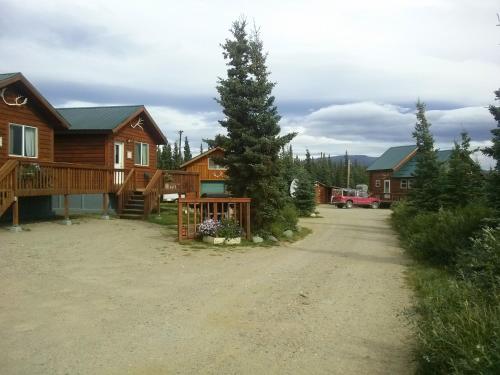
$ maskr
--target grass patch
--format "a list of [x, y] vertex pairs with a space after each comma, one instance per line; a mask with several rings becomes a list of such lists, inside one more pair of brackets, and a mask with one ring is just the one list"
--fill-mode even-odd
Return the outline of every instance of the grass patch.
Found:
[[157, 224], [167, 226], [177, 226], [177, 212], [178, 208], [177, 203], [162, 203], [160, 207], [161, 207], [160, 211], [160, 215], [153, 213], [148, 217], [148, 221]]
[[417, 374], [500, 374], [500, 298], [499, 294], [486, 296], [471, 283], [457, 278], [446, 270], [422, 265], [415, 265], [409, 270], [408, 279], [416, 294], [415, 310], [409, 314], [416, 334], [417, 344], [415, 351], [415, 355], [418, 365]]

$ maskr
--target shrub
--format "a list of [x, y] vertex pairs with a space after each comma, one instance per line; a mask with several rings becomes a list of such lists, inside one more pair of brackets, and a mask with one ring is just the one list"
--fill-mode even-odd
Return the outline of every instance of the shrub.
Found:
[[437, 212], [425, 212], [417, 213], [409, 205], [402, 205], [395, 209], [393, 216], [393, 224], [400, 234], [403, 244], [411, 254], [417, 259], [440, 265], [452, 265], [456, 262], [458, 254], [471, 245], [471, 237], [484, 226], [484, 219], [491, 215], [491, 209], [480, 205], [471, 205], [451, 210], [441, 210]]
[[493, 293], [500, 292], [500, 226], [495, 229], [489, 228], [484, 228], [478, 237], [472, 240], [472, 246], [464, 250], [459, 254], [456, 267], [459, 275], [465, 280], [469, 280], [474, 283], [477, 287], [485, 291], [488, 297]]
[[415, 325], [415, 331], [417, 340], [416, 355], [418, 366], [418, 374], [500, 374], [500, 296], [496, 293], [487, 302], [472, 283], [458, 280], [444, 271], [431, 268], [416, 267], [410, 277], [419, 298], [416, 307], [416, 314], [412, 320]]
[[233, 219], [223, 219], [220, 223], [220, 225], [217, 231], [217, 237], [223, 237], [227, 239], [241, 237], [242, 233], [242, 229], [240, 225]]

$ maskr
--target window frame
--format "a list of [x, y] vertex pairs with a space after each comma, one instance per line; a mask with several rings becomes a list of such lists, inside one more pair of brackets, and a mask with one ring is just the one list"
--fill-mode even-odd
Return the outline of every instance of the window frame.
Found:
[[[149, 165], [149, 148], [150, 144], [143, 142], [134, 142], [134, 164], [135, 166], [144, 167], [148, 167]], [[142, 164], [143, 159], [143, 155], [142, 154], [144, 145], [146, 145], [147, 155], [147, 159], [146, 157], [147, 164]], [[140, 152], [139, 156], [140, 164], [136, 164], [137, 145], [141, 145], [140, 146], [139, 148]]]
[[[223, 170], [227, 170], [227, 168], [223, 166], [221, 166], [217, 164], [213, 161], [213, 158], [209, 157], [208, 158], [208, 162], [207, 160], [208, 166], [208, 170], [216, 170], [218, 171]], [[216, 167], [211, 167], [210, 164], [211, 160]]]
[[400, 189], [407, 190], [408, 188], [408, 180], [406, 179], [401, 179], [400, 182]]
[[375, 182], [375, 186], [376, 188], [380, 188], [381, 186], [381, 181], [380, 179], [376, 179]]
[[407, 182], [407, 189], [412, 189], [413, 179], [408, 179]]
[[[11, 157], [23, 158], [34, 159], [38, 159], [39, 149], [38, 145], [39, 141], [38, 128], [34, 126], [22, 124], [14, 123], [9, 123], [8, 132], [8, 156]], [[22, 127], [22, 138], [21, 136], [22, 143], [21, 147], [22, 155], [13, 154], [9, 151], [11, 151], [11, 128], [12, 126]], [[35, 156], [24, 156], [26, 150], [25, 147], [25, 128], [35, 129]]]

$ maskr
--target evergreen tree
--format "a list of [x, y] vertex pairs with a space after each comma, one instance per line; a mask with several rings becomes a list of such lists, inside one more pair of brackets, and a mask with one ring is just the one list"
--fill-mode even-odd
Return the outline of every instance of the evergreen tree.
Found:
[[447, 165], [448, 167], [446, 173], [443, 200], [447, 207], [452, 208], [459, 206], [464, 206], [478, 199], [482, 190], [482, 178], [480, 166], [476, 162], [472, 160], [471, 155], [477, 150], [470, 150], [470, 138], [465, 131], [461, 135], [461, 143], [456, 142]]
[[163, 153], [162, 157], [164, 165], [164, 169], [169, 170], [173, 169], [172, 150], [170, 143], [166, 142], [168, 143], [163, 147]]
[[425, 114], [425, 104], [419, 100], [416, 105], [417, 111], [416, 115], [417, 119], [414, 132], [412, 134], [416, 141], [417, 150], [416, 161], [415, 178], [413, 188], [410, 195], [410, 201], [417, 207], [422, 210], [435, 211], [440, 208], [441, 200], [441, 186], [442, 182], [441, 177], [441, 171], [436, 152], [434, 148], [434, 140], [430, 130], [431, 125], [427, 120]]
[[229, 140], [230, 139], [226, 136], [221, 134], [217, 134], [214, 139], [203, 139], [203, 142], [207, 143], [208, 147], [208, 149], [211, 149], [216, 147], [220, 147], [226, 150]]
[[316, 205], [315, 198], [315, 185], [313, 180], [308, 172], [302, 167], [298, 173], [298, 180], [297, 185], [293, 199], [293, 201], [298, 211], [301, 216], [308, 216], [313, 213]]
[[203, 154], [204, 150], [203, 152], [203, 142], [201, 142], [200, 145], [200, 154]]
[[[487, 191], [488, 200], [500, 215], [500, 106], [490, 105], [489, 110], [497, 123], [497, 127], [491, 130], [492, 136], [492, 146], [486, 148], [482, 151], [487, 155], [495, 159], [496, 163], [495, 167], [488, 176]], [[496, 99], [500, 101], [500, 89], [495, 91]]]
[[308, 149], [306, 149], [305, 159], [305, 163], [304, 166], [307, 172], [310, 174], [312, 173], [312, 164], [311, 155]]
[[182, 163], [181, 156], [177, 142], [174, 142], [173, 154], [172, 159], [172, 169], [175, 170], [179, 169], [179, 168]]
[[189, 143], [188, 141], [188, 137], [186, 135], [184, 142], [184, 162], [188, 161], [192, 159], [192, 156]]
[[269, 230], [272, 224], [280, 219], [280, 212], [286, 202], [286, 193], [283, 189], [283, 182], [280, 177], [279, 151], [293, 138], [295, 134], [280, 136], [279, 115], [271, 92], [276, 83], [268, 81], [269, 73], [266, 64], [266, 56], [263, 52], [263, 45], [257, 31], [248, 37], [246, 30], [247, 24], [245, 18], [234, 22], [231, 29], [232, 38], [226, 40], [222, 46], [223, 55], [227, 62], [227, 77], [218, 79], [217, 91], [219, 95], [218, 102], [222, 107], [225, 118], [218, 122], [227, 130], [228, 138], [222, 163], [227, 167], [228, 188], [235, 196], [252, 197], [252, 215], [253, 227], [257, 230]]

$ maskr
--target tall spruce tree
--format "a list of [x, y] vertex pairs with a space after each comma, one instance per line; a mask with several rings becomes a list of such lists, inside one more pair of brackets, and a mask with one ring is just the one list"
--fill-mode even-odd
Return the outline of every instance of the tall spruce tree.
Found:
[[184, 146], [184, 162], [188, 161], [192, 159], [192, 156], [189, 143], [188, 141], [188, 137], [186, 136], [185, 135]]
[[305, 163], [304, 166], [307, 172], [311, 174], [313, 173], [313, 169], [311, 155], [309, 151], [309, 149], [306, 149], [305, 159]]
[[275, 83], [269, 81], [269, 73], [266, 64], [266, 55], [263, 51], [263, 44], [256, 30], [249, 36], [246, 31], [247, 23], [243, 18], [234, 22], [230, 31], [232, 35], [222, 46], [227, 66], [227, 76], [218, 80], [217, 90], [219, 95], [217, 101], [222, 107], [225, 118], [219, 122], [227, 131], [228, 141], [225, 147], [225, 154], [221, 164], [227, 166], [228, 188], [235, 196], [252, 197], [252, 225], [257, 230], [269, 230], [272, 224], [280, 219], [280, 212], [287, 201], [279, 168], [279, 152], [296, 134], [280, 135], [279, 116], [272, 92]]
[[416, 161], [415, 178], [413, 188], [410, 195], [410, 200], [414, 206], [420, 209], [430, 211], [435, 211], [439, 209], [441, 205], [442, 181], [441, 171], [436, 152], [434, 148], [434, 139], [430, 131], [431, 124], [427, 121], [425, 114], [425, 104], [418, 99], [416, 106], [417, 111], [416, 115], [417, 119], [414, 132], [412, 134], [416, 141], [417, 150]]
[[[494, 169], [489, 173], [487, 184], [487, 191], [488, 199], [496, 210], [500, 216], [500, 106], [490, 105], [489, 110], [493, 116], [497, 124], [496, 128], [491, 130], [492, 136], [492, 146], [486, 148], [482, 151], [487, 155], [493, 158], [496, 162]], [[500, 101], [500, 89], [495, 92], [497, 102]]]
[[461, 132], [461, 143], [455, 142], [450, 158], [447, 164], [443, 196], [443, 202], [446, 207], [451, 208], [459, 206], [464, 206], [478, 199], [482, 190], [482, 179], [481, 170], [479, 164], [470, 157], [477, 150], [470, 150], [470, 143], [471, 139], [466, 132]]

